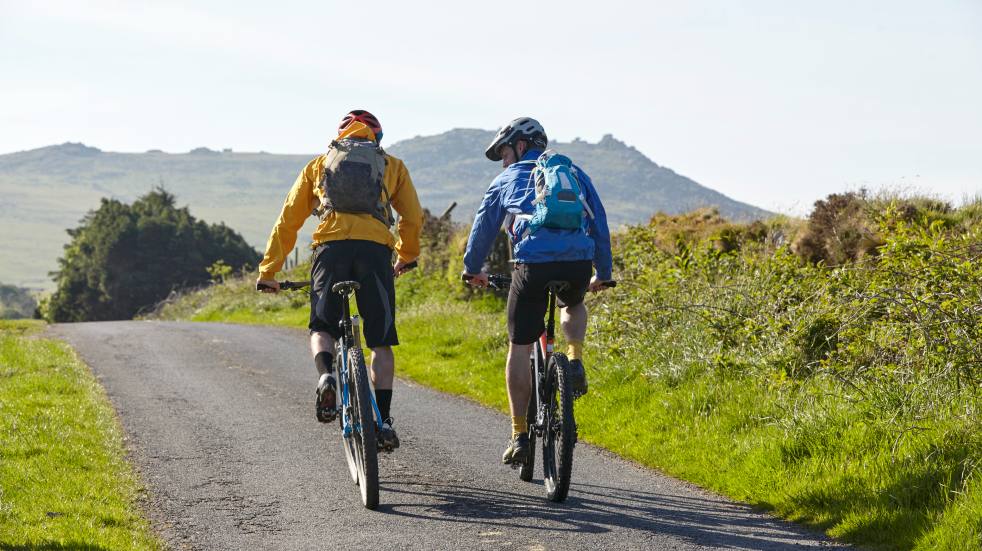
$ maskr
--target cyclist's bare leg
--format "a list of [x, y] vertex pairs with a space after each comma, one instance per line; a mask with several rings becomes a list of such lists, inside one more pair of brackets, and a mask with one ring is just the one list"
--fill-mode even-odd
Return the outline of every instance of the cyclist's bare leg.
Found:
[[399, 447], [399, 441], [391, 425], [392, 421], [390, 414], [394, 373], [394, 356], [391, 346], [380, 346], [372, 349], [372, 359], [370, 369], [370, 374], [375, 390], [376, 401], [383, 424], [381, 425], [380, 438], [388, 449]]
[[391, 390], [393, 385], [394, 369], [394, 357], [392, 349], [390, 346], [377, 347], [372, 349], [371, 364], [370, 372], [373, 385], [378, 390]]
[[587, 392], [586, 372], [582, 362], [583, 341], [585, 337], [587, 322], [587, 309], [584, 303], [562, 309], [561, 325], [567, 344], [566, 354], [570, 362], [570, 369], [569, 373], [575, 395], [582, 396]]
[[581, 303], [575, 306], [566, 307], [561, 310], [561, 327], [567, 342], [575, 341], [580, 342], [584, 341], [587, 325], [587, 310], [585, 303]]
[[531, 374], [529, 366], [529, 361], [532, 345], [523, 345], [510, 343], [509, 352], [506, 367], [506, 380], [512, 418], [526, 416], [531, 390]]
[[[326, 332], [312, 332], [310, 336], [310, 346], [312, 357], [316, 357], [319, 352], [328, 352], [334, 355], [335, 340]], [[322, 376], [327, 372], [317, 365], [318, 376]]]

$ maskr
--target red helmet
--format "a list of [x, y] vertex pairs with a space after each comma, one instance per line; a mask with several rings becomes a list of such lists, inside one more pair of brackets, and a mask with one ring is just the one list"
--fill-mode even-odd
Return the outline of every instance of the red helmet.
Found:
[[355, 121], [361, 122], [371, 129], [375, 136], [377, 142], [380, 142], [383, 135], [382, 128], [377, 118], [369, 112], [364, 110], [351, 110], [341, 121], [338, 128], [339, 134], [345, 130], [349, 125]]

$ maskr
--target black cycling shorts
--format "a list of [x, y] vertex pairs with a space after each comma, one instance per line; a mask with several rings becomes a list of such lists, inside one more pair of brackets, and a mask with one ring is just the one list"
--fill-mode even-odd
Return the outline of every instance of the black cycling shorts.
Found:
[[361, 287], [354, 293], [358, 311], [363, 320], [362, 326], [366, 344], [369, 348], [398, 345], [395, 323], [395, 293], [391, 250], [386, 245], [366, 240], [341, 240], [322, 243], [315, 251], [311, 272], [310, 314], [309, 329], [313, 332], [326, 332], [336, 339], [341, 338], [341, 331], [338, 325], [342, 314], [342, 296], [330, 290], [332, 286], [341, 281], [357, 281]]
[[592, 261], [555, 262], [528, 264], [516, 264], [513, 270], [507, 305], [509, 338], [511, 343], [525, 345], [533, 343], [545, 330], [544, 317], [548, 307], [548, 294], [546, 286], [549, 281], [564, 281], [569, 283], [569, 287], [558, 295], [560, 306], [575, 306], [582, 303], [593, 273]]

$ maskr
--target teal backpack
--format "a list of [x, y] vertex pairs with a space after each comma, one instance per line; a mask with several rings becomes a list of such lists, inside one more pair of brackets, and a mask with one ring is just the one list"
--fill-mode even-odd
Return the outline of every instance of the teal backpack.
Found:
[[552, 150], [547, 150], [537, 160], [531, 176], [534, 182], [536, 195], [534, 200], [535, 212], [530, 221], [530, 233], [534, 233], [541, 227], [572, 230], [582, 229], [585, 214], [594, 217], [585, 199], [570, 159]]

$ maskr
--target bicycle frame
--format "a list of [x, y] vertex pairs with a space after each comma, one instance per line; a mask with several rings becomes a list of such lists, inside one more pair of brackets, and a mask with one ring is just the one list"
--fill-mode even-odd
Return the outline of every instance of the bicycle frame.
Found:
[[[350, 313], [350, 293], [345, 293], [342, 303], [342, 315], [338, 325], [343, 335], [337, 344], [337, 358], [340, 362], [339, 379], [341, 402], [341, 415], [343, 435], [348, 437], [354, 432], [363, 430], [361, 426], [354, 427], [350, 421], [349, 409], [351, 401], [348, 382], [350, 373], [348, 351], [356, 345], [360, 346], [360, 335], [356, 337], [356, 330], [359, 325], [357, 315], [353, 319]], [[280, 286], [280, 290], [294, 290], [308, 287], [312, 281], [283, 281]], [[376, 421], [376, 425], [380, 430], [382, 421], [380, 412], [375, 399], [374, 392], [368, 392]], [[416, 261], [404, 266], [403, 273], [416, 267]], [[257, 290], [262, 290], [269, 287], [263, 284], [257, 284]]]
[[[567, 498], [572, 476], [573, 451], [577, 440], [573, 401], [577, 398], [570, 381], [570, 362], [564, 354], [555, 352], [555, 312], [559, 296], [571, 284], [561, 279], [546, 282], [548, 317], [544, 331], [533, 343], [530, 361], [532, 371], [529, 398], [525, 413], [528, 424], [528, 452], [524, 461], [505, 461], [515, 469], [519, 469], [519, 479], [528, 482], [532, 481], [535, 462], [535, 439], [542, 438], [542, 464], [544, 483], [548, 498], [555, 502], [562, 502]], [[512, 284], [511, 278], [498, 274], [487, 274], [487, 285], [500, 290]], [[600, 283], [605, 287], [615, 287], [617, 282], [611, 280]], [[475, 276], [466, 273], [461, 276], [464, 281], [472, 280]]]

